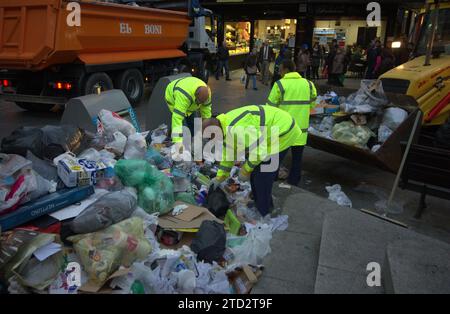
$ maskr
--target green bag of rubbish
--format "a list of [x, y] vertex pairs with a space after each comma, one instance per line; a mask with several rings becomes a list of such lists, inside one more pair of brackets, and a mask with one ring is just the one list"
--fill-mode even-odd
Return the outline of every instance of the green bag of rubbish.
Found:
[[147, 212], [151, 214], [157, 212], [164, 214], [170, 211], [175, 200], [173, 184], [169, 178], [155, 167], [144, 160], [119, 160], [114, 167], [115, 172], [125, 186], [132, 186], [138, 190], [138, 204]]
[[337, 141], [348, 145], [357, 146], [362, 148], [366, 148], [367, 143], [372, 136], [376, 136], [368, 127], [364, 126], [356, 125], [351, 121], [345, 121], [334, 125], [332, 132], [332, 137]]
[[144, 237], [144, 224], [141, 218], [133, 217], [111, 226], [101, 231], [69, 237], [68, 240], [74, 243], [73, 247], [80, 260], [83, 267], [89, 276], [89, 281], [96, 284], [103, 284], [108, 278], [112, 274], [121, 266], [130, 267], [135, 261], [141, 261], [151, 253], [152, 249], [150, 242]]
[[181, 201], [189, 204], [196, 205], [197, 205], [197, 203], [194, 196], [192, 192], [182, 192], [180, 193], [176, 193], [175, 200], [177, 201]]

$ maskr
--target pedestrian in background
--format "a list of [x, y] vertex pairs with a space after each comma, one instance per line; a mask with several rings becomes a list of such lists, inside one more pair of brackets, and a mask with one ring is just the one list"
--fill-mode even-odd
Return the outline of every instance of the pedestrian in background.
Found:
[[262, 82], [264, 85], [268, 85], [269, 75], [269, 70], [270, 62], [272, 62], [274, 57], [274, 53], [272, 47], [269, 46], [269, 44], [268, 40], [265, 40], [265, 41], [259, 52], [258, 61], [260, 65], [260, 67], [262, 78]]
[[257, 90], [256, 83], [256, 76], [258, 68], [257, 67], [257, 50], [253, 49], [251, 53], [247, 56], [244, 66], [244, 70], [246, 74], [245, 89], [247, 89], [249, 84], [249, 81], [252, 80], [253, 88], [253, 90]]
[[336, 39], [333, 39], [329, 48], [330, 48], [328, 54], [326, 61], [326, 71], [328, 74], [328, 79], [327, 83], [330, 84], [332, 84], [332, 76], [331, 74], [333, 66], [333, 63], [336, 53], [338, 47]]
[[381, 54], [381, 60], [380, 65], [376, 72], [377, 77], [394, 68], [395, 66], [395, 57], [392, 52], [393, 51], [389, 48], [386, 47], [382, 49]]
[[331, 78], [330, 83], [331, 81], [331, 85], [339, 86], [343, 86], [343, 84], [341, 81], [341, 77], [344, 73], [345, 65], [345, 54], [342, 48], [338, 47], [335, 56], [332, 63], [332, 67], [330, 76]]
[[276, 59], [275, 58], [274, 73], [272, 78], [271, 87], [272, 87], [276, 81], [280, 79], [281, 78], [280, 71], [280, 67], [282, 63], [285, 59], [285, 54], [287, 49], [285, 45], [283, 44], [281, 44], [280, 49], [280, 51]]
[[318, 43], [316, 42], [313, 47], [311, 58], [311, 62], [312, 72], [311, 78], [314, 80], [319, 79], [319, 70], [323, 56], [322, 54], [322, 50]]
[[216, 73], [216, 80], [219, 80], [219, 77], [222, 72], [223, 69], [225, 69], [226, 79], [227, 81], [231, 81], [229, 73], [229, 51], [225, 40], [220, 47], [219, 46], [217, 54], [218, 58], [218, 67]]
[[376, 39], [367, 50], [367, 70], [365, 78], [368, 79], [375, 79], [376, 77], [376, 71], [377, 61], [379, 65], [379, 62], [381, 58], [381, 41], [377, 39]]
[[308, 50], [308, 47], [305, 43], [301, 48], [297, 57], [297, 65], [296, 63], [297, 68], [297, 72], [304, 78], [308, 78], [309, 74], [309, 68], [311, 64], [310, 54]]

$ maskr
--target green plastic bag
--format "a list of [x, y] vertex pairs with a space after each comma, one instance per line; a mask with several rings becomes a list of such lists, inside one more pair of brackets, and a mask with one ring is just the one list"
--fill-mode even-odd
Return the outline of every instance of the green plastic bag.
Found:
[[175, 199], [177, 200], [175, 201], [180, 201], [197, 206], [198, 205], [192, 192], [182, 192], [180, 193], [176, 193]]
[[132, 186], [138, 190], [138, 203], [146, 212], [151, 214], [157, 212], [164, 214], [170, 211], [175, 200], [174, 197], [174, 190], [172, 181], [165, 174], [161, 172], [154, 166], [143, 160], [119, 160], [114, 167], [115, 172], [125, 186]]
[[376, 135], [368, 128], [369, 127], [356, 125], [351, 121], [345, 121], [334, 125], [332, 132], [332, 137], [337, 141], [348, 145], [357, 146], [363, 148], [367, 148], [367, 143], [371, 137]]

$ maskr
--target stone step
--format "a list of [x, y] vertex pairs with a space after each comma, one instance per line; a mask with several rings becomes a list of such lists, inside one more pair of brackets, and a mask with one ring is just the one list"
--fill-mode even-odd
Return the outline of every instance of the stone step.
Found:
[[286, 231], [278, 232], [274, 232], [271, 243], [272, 253], [267, 256], [264, 260], [265, 269], [263, 275], [251, 292], [257, 294], [273, 293], [277, 294], [284, 293], [314, 293], [315, 278], [319, 256], [320, 240], [322, 232], [322, 226], [325, 214], [340, 209], [335, 203], [309, 192], [295, 188], [290, 191], [285, 191], [275, 188], [273, 193], [279, 199], [285, 199], [283, 210], [283, 214], [289, 215], [289, 226]]
[[401, 240], [393, 242], [388, 245], [386, 253], [385, 273], [385, 285], [386, 293], [411, 294], [450, 294], [450, 245], [424, 236], [423, 238], [414, 240]]
[[381, 270], [381, 280], [383, 284], [386, 274], [382, 271], [386, 269], [385, 264], [386, 249], [390, 243], [400, 240], [407, 240], [418, 241], [423, 240], [424, 236], [412, 231], [353, 209], [346, 209], [326, 214], [322, 231], [320, 251], [315, 287], [315, 293], [359, 293], [376, 294], [385, 293], [384, 285], [369, 287], [366, 280], [370, 271], [366, 270], [369, 263], [374, 262], [379, 263]]

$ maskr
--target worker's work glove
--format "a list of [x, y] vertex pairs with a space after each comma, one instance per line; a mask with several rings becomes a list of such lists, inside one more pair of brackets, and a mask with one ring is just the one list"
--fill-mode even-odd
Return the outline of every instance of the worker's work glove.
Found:
[[238, 177], [239, 181], [242, 182], [246, 182], [250, 180], [250, 172], [246, 171], [244, 167], [242, 167], [239, 172]]
[[178, 142], [180, 143], [175, 143], [171, 148], [171, 156], [174, 161], [183, 161], [184, 149], [185, 151], [184, 146], [182, 142]]
[[219, 187], [222, 182], [226, 180], [226, 177], [222, 176], [217, 177], [217, 176], [211, 180], [209, 185], [209, 189], [213, 188], [213, 190], [215, 190]]

